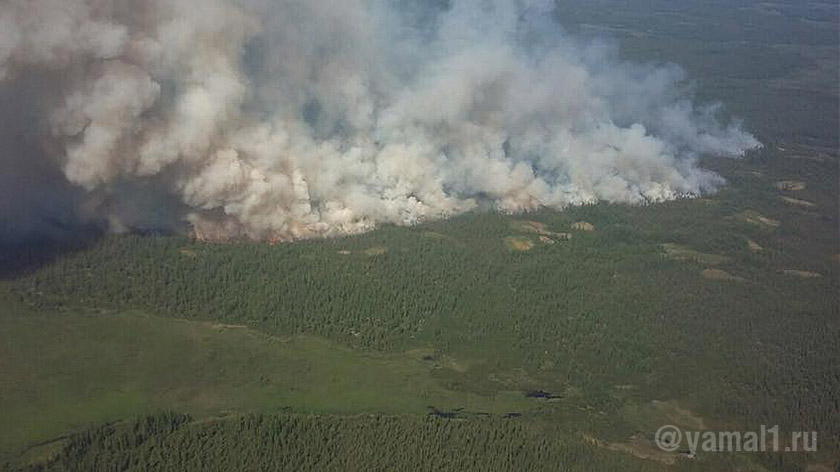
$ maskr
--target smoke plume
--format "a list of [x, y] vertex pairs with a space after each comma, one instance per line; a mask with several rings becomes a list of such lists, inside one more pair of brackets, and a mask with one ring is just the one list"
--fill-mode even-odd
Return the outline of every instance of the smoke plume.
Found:
[[[201, 238], [293, 239], [362, 232], [384, 222], [405, 225], [456, 214], [484, 204], [508, 212], [604, 201], [630, 203], [656, 202], [713, 191], [723, 179], [697, 165], [702, 155], [738, 156], [760, 144], [736, 122], [723, 123], [715, 106], [695, 106], [684, 75], [678, 67], [631, 64], [619, 61], [613, 48], [570, 38], [559, 29], [554, 2], [533, 0], [146, 0], [6, 0], [0, 3], [0, 124], [12, 124], [27, 135], [1, 133], [5, 181], [27, 181], [26, 192], [7, 191], [4, 204], [37, 212], [58, 200], [82, 217], [108, 219], [113, 230], [183, 224]], [[40, 194], [40, 204], [9, 203]]]

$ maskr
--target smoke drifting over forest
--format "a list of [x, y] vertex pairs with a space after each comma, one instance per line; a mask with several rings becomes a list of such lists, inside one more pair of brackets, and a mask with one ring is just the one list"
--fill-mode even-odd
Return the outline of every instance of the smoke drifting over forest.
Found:
[[485, 205], [509, 212], [605, 201], [631, 203], [656, 202], [715, 190], [723, 180], [697, 164], [703, 154], [739, 156], [759, 143], [736, 122], [722, 123], [715, 108], [695, 105], [679, 68], [621, 63], [611, 47], [575, 40], [561, 31], [553, 2], [534, 0], [445, 0], [421, 2], [396, 0], [6, 0], [0, 4], [0, 163], [0, 220], [23, 231], [47, 220], [73, 218], [108, 221], [112, 229], [178, 227], [205, 238], [291, 239], [361, 232], [381, 223], [409, 224], [450, 215]]

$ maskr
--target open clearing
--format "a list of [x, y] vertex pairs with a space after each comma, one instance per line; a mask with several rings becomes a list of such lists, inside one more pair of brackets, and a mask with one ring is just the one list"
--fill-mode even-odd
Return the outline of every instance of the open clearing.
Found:
[[773, 219], [767, 217], [754, 210], [746, 210], [736, 215], [736, 218], [745, 222], [768, 229], [773, 229], [777, 228], [781, 225], [780, 221]]
[[[569, 233], [557, 232], [548, 229], [547, 225], [541, 222], [525, 220], [514, 220], [511, 224], [511, 228], [517, 232], [538, 234], [542, 242], [549, 244], [557, 241], [569, 240], [573, 236]], [[551, 243], [548, 242], [549, 238], [553, 242]]]
[[510, 236], [505, 238], [505, 242], [507, 246], [513, 250], [521, 252], [532, 250], [535, 245], [532, 241], [523, 238]]
[[807, 185], [804, 181], [785, 180], [783, 181], [776, 182], [775, 186], [778, 190], [787, 191], [801, 191], [807, 189]]
[[514, 230], [525, 233], [549, 234], [551, 233], [547, 228], [545, 224], [540, 222], [527, 220], [515, 220], [511, 222], [511, 226]]
[[666, 465], [674, 465], [682, 455], [682, 448], [678, 451], [670, 452], [661, 450], [653, 441], [657, 429], [663, 425], [673, 425], [685, 431], [699, 431], [707, 429], [708, 425], [704, 419], [674, 400], [664, 401], [654, 400], [648, 403], [628, 405], [622, 409], [621, 416], [636, 427], [637, 432], [633, 434], [625, 441], [608, 441], [596, 438], [590, 435], [583, 436], [589, 443], [609, 450], [631, 454], [638, 458], [657, 462]]
[[572, 224], [572, 229], [574, 230], [586, 232], [594, 232], [596, 228], [593, 224], [585, 221], [580, 221]]
[[198, 256], [197, 252], [195, 250], [187, 248], [182, 248], [180, 249], [179, 250], [180, 254], [192, 258], [194, 258]]
[[753, 253], [758, 253], [763, 252], [764, 248], [752, 239], [748, 239], [747, 242], [748, 249]]
[[660, 246], [664, 249], [666, 257], [673, 260], [682, 261], [694, 261], [702, 264], [715, 265], [722, 264], [728, 261], [728, 257], [723, 255], [703, 253], [682, 245], [671, 243], [665, 243]]
[[[544, 245], [553, 245], [560, 241], [567, 241], [572, 239], [571, 233], [562, 233], [549, 230], [546, 224], [540, 222], [527, 220], [513, 220], [510, 225], [513, 230], [525, 234], [514, 236], [508, 236], [504, 238], [505, 244], [511, 249], [515, 251], [522, 252], [528, 251], [534, 248], [538, 242]], [[526, 234], [536, 235], [538, 240], [534, 241], [531, 236], [526, 236]]]
[[364, 251], [365, 255], [370, 256], [376, 256], [383, 255], [387, 252], [387, 248], [379, 246], [375, 246], [368, 249]]
[[22, 450], [25, 446], [53, 439], [90, 424], [175, 408], [201, 417], [222, 412], [274, 411], [288, 406], [302, 412], [333, 412], [340, 413], [381, 412], [426, 414], [429, 404], [441, 409], [463, 408], [499, 414], [526, 411], [535, 405], [521, 395], [488, 396], [448, 389], [434, 374], [435, 365], [462, 371], [465, 364], [447, 355], [432, 363], [410, 353], [376, 354], [359, 353], [315, 337], [296, 336], [283, 339], [263, 334], [241, 325], [160, 318], [137, 313], [32, 313], [22, 306], [0, 314], [4, 329], [0, 331], [0, 453]]
[[816, 205], [812, 202], [805, 200], [788, 197], [782, 196], [781, 199], [785, 202], [792, 205], [804, 207], [815, 207]]

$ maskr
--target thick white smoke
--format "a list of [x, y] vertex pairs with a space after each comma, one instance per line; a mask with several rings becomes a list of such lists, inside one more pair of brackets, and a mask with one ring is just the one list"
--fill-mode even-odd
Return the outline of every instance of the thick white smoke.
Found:
[[382, 222], [408, 224], [462, 212], [486, 202], [506, 212], [605, 201], [633, 203], [660, 201], [714, 190], [722, 179], [696, 165], [701, 154], [740, 155], [759, 143], [736, 123], [722, 126], [713, 108], [697, 108], [691, 103], [679, 68], [621, 64], [609, 48], [577, 42], [559, 31], [552, 2], [533, 0], [462, 0], [417, 2], [392, 0], [9, 0], [0, 3], [0, 81], [20, 82], [43, 73], [54, 78], [42, 104], [52, 143], [44, 152], [72, 183], [87, 190], [101, 204], [92, 211], [106, 212], [117, 227], [136, 192], [122, 192], [128, 183], [141, 182], [178, 201], [198, 237], [242, 236], [287, 239], [358, 232]]

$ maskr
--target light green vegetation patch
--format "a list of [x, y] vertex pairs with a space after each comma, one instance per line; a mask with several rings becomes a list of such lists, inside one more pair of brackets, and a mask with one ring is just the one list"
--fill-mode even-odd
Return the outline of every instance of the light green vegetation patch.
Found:
[[782, 196], [781, 199], [785, 202], [792, 205], [803, 207], [808, 207], [808, 208], [816, 206], [815, 204], [809, 201], [800, 199], [793, 198]]
[[775, 219], [765, 216], [754, 210], [746, 210], [736, 215], [736, 218], [741, 221], [767, 229], [773, 229], [778, 228], [781, 224], [781, 222]]
[[[549, 245], [553, 245], [561, 241], [568, 241], [572, 239], [572, 234], [564, 232], [557, 232], [550, 230], [547, 224], [538, 221], [522, 220], [514, 220], [509, 224], [513, 230], [522, 234], [514, 236], [508, 236], [504, 238], [505, 243], [508, 248], [515, 251], [522, 252], [531, 250], [538, 244]], [[531, 236], [536, 235], [536, 240]]]
[[725, 263], [730, 259], [726, 256], [699, 252], [689, 247], [671, 243], [666, 243], [661, 245], [667, 258], [679, 261], [694, 261], [703, 264], [716, 265]]
[[734, 276], [727, 272], [719, 269], [704, 269], [701, 273], [702, 277], [709, 280], [718, 280], [739, 281], [744, 281], [744, 279], [740, 277]]
[[571, 239], [572, 235], [566, 232], [557, 232], [549, 229], [548, 225], [541, 222], [525, 220], [515, 220], [511, 222], [511, 228], [518, 232], [527, 234], [529, 233], [539, 235], [541, 241], [545, 242], [546, 238], [556, 242]]
[[751, 239], [748, 239], [747, 241], [747, 245], [749, 250], [754, 253], [759, 253], [765, 250], [764, 249], [760, 244]]
[[535, 243], [529, 239], [521, 237], [509, 236], [503, 239], [508, 248], [515, 251], [522, 252], [528, 251], [534, 248]]
[[27, 445], [49, 440], [86, 425], [167, 409], [188, 412], [200, 416], [221, 412], [274, 411], [289, 407], [297, 411], [333, 412], [337, 413], [384, 412], [425, 414], [429, 405], [443, 410], [461, 408], [501, 415], [510, 412], [521, 412], [535, 406], [519, 392], [484, 395], [448, 389], [434, 374], [434, 368], [457, 367], [460, 363], [448, 355], [439, 364], [414, 353], [369, 354], [353, 351], [311, 336], [274, 337], [237, 325], [158, 318], [137, 313], [81, 313], [77, 312], [35, 313], [10, 303], [4, 296], [4, 306], [13, 308], [2, 312], [0, 336], [0, 447], [0, 452], [19, 451]]

